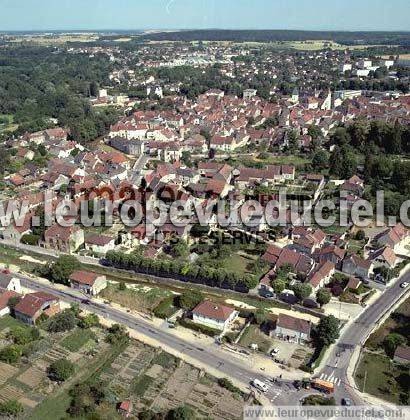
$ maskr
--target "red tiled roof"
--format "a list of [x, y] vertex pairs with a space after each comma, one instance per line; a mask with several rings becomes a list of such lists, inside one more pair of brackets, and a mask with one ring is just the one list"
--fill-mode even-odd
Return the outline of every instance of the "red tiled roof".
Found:
[[203, 317], [214, 319], [222, 321], [226, 321], [231, 315], [235, 311], [230, 307], [225, 306], [218, 304], [216, 304], [208, 300], [205, 300], [196, 306], [192, 312]]
[[20, 296], [19, 294], [13, 291], [11, 291], [3, 289], [0, 288], [0, 310], [1, 310], [5, 309], [8, 305], [9, 300], [13, 297]]
[[296, 331], [307, 334], [310, 334], [311, 326], [311, 325], [310, 321], [293, 317], [282, 313], [280, 313], [277, 322], [277, 326], [291, 330]]
[[56, 301], [60, 300], [56, 296], [43, 292], [37, 292], [35, 293], [26, 294], [19, 302], [15, 307], [15, 311], [23, 314], [30, 317], [34, 316], [42, 307], [42, 306], [48, 302]]
[[73, 272], [70, 276], [70, 281], [72, 281], [91, 286], [95, 283], [95, 281], [100, 275], [95, 273], [82, 270], [78, 270]]

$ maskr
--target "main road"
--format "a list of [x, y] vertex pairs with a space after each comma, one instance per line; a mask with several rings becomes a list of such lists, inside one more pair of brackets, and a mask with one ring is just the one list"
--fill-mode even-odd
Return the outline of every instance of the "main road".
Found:
[[337, 343], [329, 354], [327, 358], [326, 364], [320, 372], [318, 376], [322, 379], [330, 381], [335, 384], [336, 394], [337, 399], [347, 397], [357, 404], [363, 404], [362, 400], [356, 393], [357, 388], [352, 387], [347, 379], [347, 375], [353, 352], [358, 351], [357, 346], [362, 347], [369, 335], [384, 315], [392, 311], [395, 305], [410, 289], [402, 288], [400, 285], [404, 282], [410, 282], [410, 272], [403, 275], [398, 279], [380, 295], [380, 297], [364, 310], [355, 321], [350, 324], [342, 333]]

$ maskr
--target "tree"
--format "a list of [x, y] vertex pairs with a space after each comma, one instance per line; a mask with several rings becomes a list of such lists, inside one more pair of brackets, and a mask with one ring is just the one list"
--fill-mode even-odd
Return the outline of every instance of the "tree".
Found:
[[62, 332], [72, 330], [76, 326], [77, 322], [75, 315], [72, 310], [67, 309], [51, 318], [48, 323], [47, 328], [48, 332]]
[[399, 346], [404, 344], [408, 341], [406, 339], [403, 335], [396, 333], [391, 333], [386, 336], [386, 337], [383, 342], [383, 344], [386, 354], [391, 358], [393, 358], [396, 350]]
[[121, 281], [118, 286], [118, 289], [121, 291], [125, 291], [127, 288], [126, 283], [123, 281]]
[[320, 149], [313, 156], [312, 161], [312, 165], [315, 170], [322, 170], [327, 168], [329, 164], [329, 155], [327, 151]]
[[1, 403], [0, 404], [0, 416], [3, 417], [17, 417], [21, 414], [23, 413], [24, 409], [23, 405], [19, 402], [16, 400], [8, 400], [8, 401]]
[[189, 248], [185, 240], [181, 239], [178, 239], [177, 241], [171, 244], [171, 254], [176, 257], [183, 257], [188, 255], [189, 253]]
[[335, 342], [339, 335], [339, 322], [337, 318], [332, 315], [330, 315], [321, 319], [318, 324], [316, 330], [316, 334], [318, 342], [322, 345], [329, 345]]
[[202, 293], [192, 290], [187, 290], [180, 295], [179, 295], [177, 299], [178, 305], [181, 308], [187, 310], [191, 310], [201, 302], [204, 300]]
[[275, 293], [278, 294], [282, 293], [285, 289], [286, 287], [286, 282], [282, 279], [277, 278], [272, 282], [272, 286]]
[[39, 329], [35, 328], [15, 327], [10, 330], [10, 331], [7, 336], [10, 339], [16, 344], [21, 345], [25, 345], [35, 340], [39, 339], [40, 335]]
[[364, 230], [361, 229], [357, 231], [355, 238], [360, 241], [364, 240], [366, 236], [365, 237], [365, 233]]
[[58, 259], [51, 267], [51, 277], [53, 281], [57, 283], [61, 283], [67, 285], [69, 284], [69, 278], [72, 273], [77, 269], [79, 265], [79, 261], [74, 256], [68, 255], [61, 255]]
[[314, 125], [310, 125], [308, 129], [308, 136], [309, 134], [312, 138], [314, 140], [320, 137], [321, 133], [321, 129], [317, 126], [313, 124]]
[[320, 304], [318, 305], [322, 306], [325, 304], [329, 303], [329, 302], [331, 298], [331, 294], [329, 290], [324, 288], [320, 288], [322, 289], [319, 289], [316, 295], [316, 301]]
[[114, 324], [108, 329], [108, 333], [106, 339], [107, 342], [113, 345], [116, 345], [128, 342], [129, 338], [129, 334], [126, 331], [126, 327], [123, 325], [118, 324]]
[[310, 296], [312, 292], [312, 288], [310, 284], [304, 283], [298, 283], [293, 286], [293, 290], [295, 294], [296, 297], [300, 300], [302, 300]]
[[68, 379], [74, 374], [75, 368], [73, 363], [67, 359], [60, 359], [53, 362], [49, 367], [47, 372], [50, 379], [60, 382], [66, 381]]
[[196, 416], [194, 412], [190, 407], [183, 405], [169, 411], [168, 415], [166, 416], [167, 420], [195, 420]]
[[5, 363], [13, 364], [17, 363], [20, 359], [22, 355], [22, 349], [20, 345], [17, 345], [13, 344], [8, 346], [7, 346], [0, 350], [0, 361], [7, 362]]
[[345, 145], [340, 146], [336, 146], [331, 155], [330, 162], [330, 172], [334, 175], [341, 179], [345, 179], [349, 178], [356, 173], [357, 165], [357, 158], [355, 153], [351, 146]]
[[80, 319], [79, 324], [80, 327], [84, 329], [85, 329], [100, 325], [99, 324], [99, 319], [98, 315], [94, 314], [95, 313], [91, 313]]

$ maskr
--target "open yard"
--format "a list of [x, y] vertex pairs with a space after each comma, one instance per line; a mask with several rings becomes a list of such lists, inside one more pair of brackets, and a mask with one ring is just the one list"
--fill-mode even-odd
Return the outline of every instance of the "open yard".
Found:
[[258, 350], [264, 353], [268, 353], [273, 346], [272, 339], [261, 331], [258, 325], [251, 324], [247, 328], [243, 334], [239, 342], [243, 346], [249, 348], [253, 344], [257, 344]]
[[134, 285], [130, 285], [124, 290], [120, 290], [119, 285], [112, 282], [101, 294], [102, 298], [112, 301], [133, 310], [149, 313], [164, 299], [173, 295], [170, 291], [157, 287]]
[[408, 367], [393, 364], [387, 356], [367, 353], [365, 352], [362, 356], [361, 360], [356, 372], [355, 378], [358, 389], [367, 393], [396, 404], [408, 404], [409, 393], [410, 389], [410, 377]]

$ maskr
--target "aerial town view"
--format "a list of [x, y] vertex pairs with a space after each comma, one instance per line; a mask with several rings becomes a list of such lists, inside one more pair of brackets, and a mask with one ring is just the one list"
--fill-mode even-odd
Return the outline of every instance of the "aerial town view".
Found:
[[98, 0], [92, 1], [0, 0], [0, 419], [79, 420], [324, 419], [410, 419], [410, 2], [406, 0], [200, 0]]

